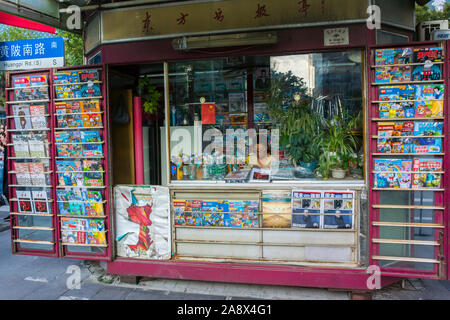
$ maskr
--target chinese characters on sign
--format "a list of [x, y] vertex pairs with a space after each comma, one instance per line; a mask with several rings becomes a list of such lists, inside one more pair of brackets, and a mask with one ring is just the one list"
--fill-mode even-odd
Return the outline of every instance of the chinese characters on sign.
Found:
[[64, 66], [64, 41], [62, 37], [53, 38], [33, 39], [13, 41], [0, 42], [0, 70], [20, 70], [40, 68], [57, 67]]
[[190, 15], [188, 14], [180, 13], [180, 17], [177, 20], [178, 25], [183, 24], [183, 26], [186, 22], [186, 17]]
[[298, 12], [304, 14], [305, 18], [307, 15], [308, 10], [310, 6], [311, 5], [309, 5], [307, 0], [303, 0], [298, 2], [299, 6], [300, 6]]
[[222, 22], [224, 18], [224, 16], [223, 12], [221, 8], [220, 8], [216, 10], [214, 19], [220, 22]]
[[330, 29], [324, 29], [324, 45], [327, 46], [344, 45], [348, 45], [349, 43], [349, 32], [348, 28], [332, 28]]
[[150, 26], [150, 22], [151, 16], [148, 12], [146, 12], [146, 16], [144, 20], [142, 21], [143, 23], [143, 32], [148, 33], [150, 29], [151, 30], [154, 29]]
[[269, 14], [267, 14], [266, 7], [266, 5], [262, 5], [258, 3], [258, 7], [256, 11], [256, 16], [253, 18], [257, 19], [255, 18], [260, 18], [264, 16], [269, 16]]

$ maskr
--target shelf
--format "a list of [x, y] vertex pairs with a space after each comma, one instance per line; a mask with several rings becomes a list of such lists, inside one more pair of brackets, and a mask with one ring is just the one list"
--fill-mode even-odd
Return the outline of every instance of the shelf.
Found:
[[377, 209], [418, 209], [437, 210], [445, 210], [445, 207], [434, 206], [430, 206], [410, 205], [383, 205], [380, 204], [376, 205], [372, 205], [372, 208]]
[[438, 192], [445, 191], [445, 189], [439, 188], [374, 188], [371, 190], [378, 191], [434, 191]]
[[104, 144], [104, 141], [100, 141], [102, 142], [83, 142], [67, 143], [55, 143], [55, 145], [78, 145], [95, 144]]
[[62, 245], [67, 246], [76, 246], [93, 247], [100, 247], [107, 248], [108, 246], [107, 244], [103, 244], [99, 245], [95, 244], [86, 244], [70, 243], [61, 243]]
[[373, 156], [441, 156], [445, 155], [445, 153], [372, 153]]
[[375, 121], [385, 121], [389, 122], [394, 121], [413, 121], [417, 120], [421, 121], [434, 120], [444, 120], [444, 117], [433, 117], [431, 118], [373, 118], [370, 120]]
[[10, 215], [18, 215], [35, 216], [52, 217], [53, 215], [54, 214], [48, 213], [42, 213], [26, 212], [10, 212]]
[[32, 100], [16, 101], [7, 101], [6, 104], [21, 104], [38, 103], [47, 103], [51, 101], [48, 99], [44, 99], [42, 100]]
[[49, 128], [42, 128], [40, 129], [9, 129], [6, 131], [11, 132], [22, 132], [27, 131], [25, 132], [38, 131], [48, 131], [52, 130]]
[[9, 187], [28, 187], [32, 188], [30, 187], [43, 188], [51, 188], [54, 186], [50, 185], [22, 185], [10, 184]]
[[4, 88], [7, 90], [19, 90], [23, 89], [36, 88], [46, 88], [50, 86], [48, 85], [42, 85], [38, 86], [34, 86], [20, 87], [14, 87]]
[[32, 240], [24, 239], [15, 239], [12, 241], [19, 243], [27, 243], [40, 244], [53, 245], [56, 243], [49, 241]]
[[378, 226], [397, 227], [411, 227], [430, 228], [440, 228], [444, 229], [445, 227], [444, 225], [438, 224], [417, 223], [397, 222], [372, 222], [373, 227], [374, 226]]
[[174, 225], [175, 228], [199, 229], [214, 229], [237, 230], [248, 230], [273, 231], [302, 231], [325, 232], [342, 232], [353, 233], [356, 231], [353, 229], [341, 229], [321, 228], [290, 228], [292, 227], [286, 228], [267, 228], [259, 227], [255, 228], [247, 227], [237, 227], [215, 226], [194, 226], [178, 225]]
[[[21, 142], [17, 142], [15, 143], [8, 143], [7, 146], [14, 147], [17, 145], [27, 145], [28, 147], [29, 143], [27, 142], [23, 143]], [[50, 145], [53, 143], [49, 142], [41, 142], [43, 143], [35, 144], [31, 144], [34, 145]]]
[[63, 128], [55, 127], [54, 130], [59, 131], [65, 131], [80, 130], [84, 130], [97, 129], [101, 129], [105, 128], [102, 126], [98, 126], [100, 127], [77, 127], [67, 128]]
[[[16, 202], [20, 200], [16, 198], [11, 198], [13, 199], [9, 199], [9, 201], [14, 201]], [[50, 203], [53, 202], [53, 199], [47, 199], [46, 203]], [[22, 200], [30, 200], [28, 199], [19, 199]]]
[[375, 238], [371, 240], [374, 243], [394, 244], [404, 244], [419, 245], [423, 245], [438, 246], [440, 245], [439, 242], [435, 241], [429, 241], [413, 240], [409, 240], [389, 239], [377, 239]]
[[99, 189], [103, 189], [107, 187], [105, 186], [59, 186], [59, 185], [55, 188], [59, 189], [74, 188], [86, 188]]
[[406, 257], [383, 256], [382, 256], [372, 256], [372, 259], [377, 260], [396, 261], [408, 262], [427, 263], [431, 263], [440, 264], [440, 261], [435, 259], [418, 258]]
[[53, 231], [56, 229], [52, 227], [45, 227], [29, 226], [30, 227], [22, 226], [13, 226], [13, 229], [33, 230], [49, 231]]
[[56, 173], [63, 173], [61, 174], [68, 173], [105, 173], [105, 171], [56, 171]]
[[37, 173], [27, 172], [22, 172], [12, 171], [8, 171], [8, 174], [49, 174], [53, 173], [53, 171], [41, 172]]
[[373, 135], [372, 138], [375, 139], [401, 139], [418, 138], [442, 138], [446, 137], [444, 135], [434, 136], [381, 136]]
[[92, 114], [103, 114], [103, 111], [99, 111], [97, 112], [84, 112], [68, 113], [54, 113], [55, 116], [60, 116], [71, 115], [75, 115]]
[[78, 218], [95, 219], [105, 219], [108, 217], [106, 216], [95, 216], [79, 215], [58, 215], [58, 217], [63, 217]]
[[98, 81], [97, 80], [93, 81], [82, 82], [72, 83], [57, 84], [53, 84], [54, 87], [61, 86], [65, 86], [78, 85], [82, 85], [90, 83], [103, 83], [102, 81]]
[[63, 101], [67, 101], [82, 100], [86, 100], [90, 99], [88, 100], [99, 99], [103, 99], [103, 97], [101, 96], [96, 96], [92, 97], [88, 97], [74, 98], [66, 98], [54, 99], [55, 102]]
[[57, 200], [58, 203], [101, 203], [103, 204], [107, 202], [107, 200], [97, 201], [91, 201], [87, 200], [83, 201], [61, 201]]
[[17, 159], [21, 160], [20, 159], [28, 160], [41, 159], [52, 159], [49, 157], [9, 157], [6, 159], [10, 160], [9, 159], [13, 160], [13, 159], [17, 160]]
[[444, 79], [439, 79], [441, 80], [436, 80], [418, 81], [411, 81], [397, 82], [379, 83], [372, 83], [373, 86], [393, 86], [397, 85], [414, 84], [422, 84], [439, 83], [443, 83], [444, 81]]
[[376, 104], [383, 103], [394, 103], [411, 102], [417, 102], [434, 101], [444, 101], [444, 99], [427, 99], [425, 100], [376, 100], [371, 102], [374, 103], [378, 103]]
[[426, 174], [430, 173], [435, 174], [443, 174], [446, 172], [440, 171], [373, 171], [371, 172], [375, 174], [378, 173], [397, 173], [402, 174], [400, 173], [411, 174]]
[[104, 157], [102, 156], [100, 157], [56, 157], [54, 158], [60, 160], [69, 159], [103, 159]]
[[[381, 68], [390, 67], [407, 66], [413, 66], [424, 65], [427, 63], [410, 63], [408, 64], [400, 64], [376, 65], [371, 65], [371, 68]], [[444, 62], [442, 61], [440, 62], [432, 62], [432, 64], [444, 64]]]
[[16, 116], [7, 116], [6, 119], [12, 119], [20, 117], [27, 117], [31, 118], [42, 117], [48, 117], [51, 115], [49, 114], [45, 114], [43, 115], [32, 115], [20, 116], [14, 115]]

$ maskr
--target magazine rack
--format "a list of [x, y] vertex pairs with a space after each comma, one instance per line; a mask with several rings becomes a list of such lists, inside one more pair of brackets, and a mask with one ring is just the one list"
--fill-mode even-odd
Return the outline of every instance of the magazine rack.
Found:
[[[368, 67], [370, 83], [369, 126], [370, 208], [370, 264], [379, 265], [383, 275], [430, 278], [444, 278], [446, 237], [445, 225], [447, 210], [444, 199], [447, 167], [446, 156], [448, 142], [447, 103], [448, 90], [444, 83], [448, 65], [444, 63], [447, 54], [443, 44], [436, 42], [425, 42], [412, 45], [372, 47], [370, 53], [370, 60], [372, 65]], [[442, 57], [436, 56], [439, 51], [426, 50], [430, 48], [441, 48]], [[394, 61], [388, 59], [400, 59]]]
[[[9, 185], [11, 197], [11, 231], [13, 252], [23, 254], [45, 255], [95, 260], [111, 260], [110, 203], [108, 168], [107, 112], [105, 94], [105, 84], [106, 70], [100, 66], [78, 66], [74, 68], [45, 69], [31, 72], [13, 72], [8, 74], [7, 92], [8, 156]], [[15, 105], [23, 106], [25, 102], [30, 105], [45, 105], [45, 113], [38, 116], [47, 118], [45, 127], [32, 127], [24, 131], [40, 134], [45, 131], [47, 139], [42, 142], [46, 145], [46, 153], [39, 157], [34, 154], [27, 156], [22, 153], [17, 154], [17, 141], [13, 144], [13, 137], [20, 133], [23, 135], [24, 130], [15, 127], [18, 117]], [[46, 82], [38, 87], [47, 89], [49, 99], [23, 99], [12, 81], [22, 76], [45, 76]], [[24, 211], [25, 202], [17, 196], [17, 191], [26, 190], [34, 191], [48, 189], [48, 212], [33, 210]], [[24, 183], [23, 172], [13, 168], [19, 163], [47, 162], [46, 170], [39, 173], [46, 176], [46, 184]], [[39, 202], [32, 198], [29, 205], [34, 208]], [[34, 86], [27, 85], [19, 90], [33, 90]], [[74, 110], [80, 106], [87, 109]]]

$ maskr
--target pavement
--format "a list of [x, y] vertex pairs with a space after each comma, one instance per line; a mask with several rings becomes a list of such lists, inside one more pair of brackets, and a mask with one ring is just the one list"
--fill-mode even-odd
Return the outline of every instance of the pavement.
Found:
[[[105, 270], [105, 263], [62, 258], [53, 258], [24, 255], [12, 255], [10, 247], [9, 223], [3, 221], [4, 212], [0, 208], [0, 228], [4, 227], [0, 234], [0, 300], [178, 300], [309, 300], [350, 300], [348, 292], [323, 289], [279, 286], [236, 284], [182, 280], [143, 278], [137, 284], [123, 283], [118, 275], [108, 275]], [[450, 300], [450, 281], [411, 279], [395, 284], [377, 291], [373, 296], [373, 300]]]

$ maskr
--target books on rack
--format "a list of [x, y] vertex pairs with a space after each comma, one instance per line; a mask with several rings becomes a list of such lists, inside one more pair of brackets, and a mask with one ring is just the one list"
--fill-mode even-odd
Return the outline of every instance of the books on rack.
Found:
[[444, 84], [427, 84], [425, 85], [416, 85], [415, 100], [415, 117], [425, 118], [428, 117], [443, 117]]
[[25, 162], [20, 162], [14, 161], [14, 169], [16, 173], [16, 180], [18, 185], [21, 185], [28, 186], [32, 184], [29, 170], [29, 163]]
[[40, 74], [42, 75], [31, 75], [29, 76], [31, 87], [31, 100], [44, 100], [49, 99], [48, 88], [47, 75], [46, 75]]
[[30, 155], [28, 143], [28, 135], [20, 134], [13, 134], [11, 135], [14, 149], [14, 156], [20, 158], [26, 158], [30, 157]]
[[262, 192], [262, 205], [263, 223], [263, 227], [274, 228], [287, 228], [291, 227], [291, 220], [292, 222], [291, 213], [292, 213], [291, 206], [291, 191], [269, 190]]
[[57, 149], [58, 157], [79, 158], [84, 157], [103, 157], [103, 149], [102, 145], [97, 142], [101, 142], [100, 132], [97, 130], [94, 131], [64, 131], [55, 133], [55, 138]]
[[229, 227], [254, 228], [256, 228], [259, 226], [258, 219], [258, 200], [231, 200], [227, 201], [227, 205], [226, 212], [224, 208], [224, 226]]
[[37, 213], [50, 213], [49, 203], [48, 200], [49, 198], [46, 190], [33, 190], [32, 192], [33, 204], [34, 212]]
[[12, 105], [12, 110], [14, 117], [14, 129], [28, 130], [32, 129], [32, 124], [30, 114], [30, 105], [28, 104], [14, 104], [16, 105]]
[[321, 218], [321, 214], [322, 192], [320, 191], [292, 190], [292, 208], [293, 210], [291, 226], [294, 228], [320, 228], [322, 224]]
[[411, 178], [412, 160], [402, 159], [374, 159], [374, 169], [375, 173], [374, 178], [374, 188], [411, 188]]
[[42, 158], [47, 156], [48, 154], [48, 145], [45, 144], [49, 141], [46, 137], [46, 134], [41, 134], [33, 133], [28, 135], [28, 141], [30, 157], [37, 158]]
[[43, 129], [47, 128], [47, 123], [45, 113], [46, 109], [45, 105], [29, 105], [31, 121], [33, 129]]
[[325, 191], [324, 194], [323, 206], [324, 210], [324, 219], [323, 228], [328, 229], [352, 229], [353, 227], [354, 216], [355, 192], [353, 191]]
[[81, 94], [79, 82], [78, 71], [65, 71], [61, 72], [57, 72], [53, 74], [53, 79], [55, 86], [56, 99], [64, 99], [81, 98]]
[[220, 201], [216, 201], [210, 200], [212, 201], [203, 201], [202, 204], [202, 213], [203, 211], [202, 222], [203, 226], [224, 226], [223, 213], [224, 209], [224, 205], [226, 205], [226, 202]]
[[16, 190], [16, 195], [18, 202], [18, 208], [19, 212], [23, 212], [25, 213], [29, 212], [33, 212], [33, 207], [32, 202], [31, 191], [29, 190]]
[[14, 100], [17, 101], [21, 101], [32, 100], [32, 94], [30, 80], [29, 76], [15, 76], [13, 77], [12, 78], [12, 82], [14, 90]]
[[[377, 49], [375, 52], [375, 66], [384, 66], [375, 68], [375, 83], [384, 83], [408, 81], [429, 81], [442, 79], [442, 67], [435, 62], [442, 62], [442, 48], [438, 47], [433, 47], [431, 48], [416, 48], [413, 50], [410, 48], [401, 48], [397, 49], [393, 48], [389, 49]], [[413, 66], [407, 65], [412, 63], [416, 63]]]
[[440, 188], [441, 184], [441, 179], [442, 173], [437, 173], [442, 170], [443, 159], [425, 158], [417, 158], [413, 160], [413, 169], [412, 188]]
[[43, 163], [39, 162], [30, 162], [29, 164], [28, 162], [30, 176], [32, 184], [38, 186], [45, 186], [47, 183], [45, 173], [45, 168]]
[[55, 106], [56, 112], [57, 124], [59, 128], [93, 127], [102, 127], [102, 117], [101, 117], [99, 101], [94, 99], [93, 100], [83, 101], [55, 102]]
[[84, 190], [77, 188], [71, 188], [69, 189], [56, 189], [56, 195], [58, 204], [59, 214], [62, 215], [102, 216], [104, 213], [103, 200], [101, 192], [96, 190]]
[[62, 217], [61, 220], [61, 232], [63, 240], [63, 243], [74, 244], [106, 244], [106, 236], [105, 225], [103, 220], [99, 220], [76, 218], [70, 218]]
[[412, 48], [390, 48], [386, 49], [377, 49], [375, 53], [375, 65], [383, 65], [404, 64], [408, 64], [412, 62], [413, 51]]
[[442, 136], [443, 122], [438, 122], [406, 121], [404, 122], [390, 122], [378, 123], [377, 151], [380, 153], [440, 153], [442, 142], [440, 136]]

